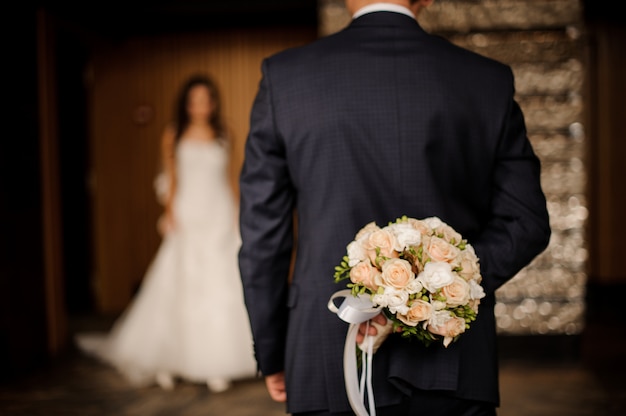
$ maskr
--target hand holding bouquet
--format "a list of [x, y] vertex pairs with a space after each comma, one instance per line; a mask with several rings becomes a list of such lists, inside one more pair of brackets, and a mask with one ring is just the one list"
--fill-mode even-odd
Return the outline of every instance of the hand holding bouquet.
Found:
[[[480, 301], [485, 295], [480, 283], [482, 279], [478, 259], [472, 246], [454, 229], [435, 216], [420, 220], [404, 216], [382, 228], [372, 222], [363, 227], [347, 247], [347, 253], [340, 265], [335, 268], [334, 278], [337, 283], [347, 279], [351, 281], [347, 286], [354, 296], [369, 294], [373, 306], [381, 306], [393, 329], [408, 338], [417, 338], [426, 345], [442, 338], [445, 347], [458, 338], [476, 318]], [[380, 338], [376, 342], [377, 347], [391, 331], [383, 331], [379, 328]]]

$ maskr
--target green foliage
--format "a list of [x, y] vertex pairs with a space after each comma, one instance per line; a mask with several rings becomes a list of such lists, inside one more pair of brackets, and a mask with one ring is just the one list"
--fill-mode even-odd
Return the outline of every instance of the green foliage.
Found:
[[351, 267], [349, 265], [349, 259], [347, 255], [344, 255], [340, 264], [341, 265], [335, 266], [334, 279], [335, 283], [338, 283], [350, 277], [350, 271]]

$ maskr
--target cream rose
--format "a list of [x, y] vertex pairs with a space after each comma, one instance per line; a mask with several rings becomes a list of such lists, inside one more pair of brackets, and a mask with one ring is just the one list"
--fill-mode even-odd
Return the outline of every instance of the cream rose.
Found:
[[378, 291], [377, 277], [380, 273], [376, 268], [372, 266], [369, 260], [365, 260], [360, 262], [351, 268], [350, 273], [350, 279], [353, 283], [357, 284], [361, 284], [368, 288], [374, 292]]
[[467, 281], [460, 277], [455, 277], [454, 281], [448, 285], [443, 287], [441, 290], [442, 295], [446, 297], [446, 303], [449, 307], [453, 307], [460, 306], [465, 304], [469, 301], [470, 297], [470, 286]]
[[365, 238], [375, 231], [380, 230], [380, 229], [379, 225], [378, 227], [375, 222], [371, 222], [367, 224], [356, 234], [355, 239], [357, 241]]
[[405, 314], [397, 314], [397, 318], [407, 325], [412, 326], [416, 326], [421, 322], [429, 320], [433, 312], [433, 308], [431, 304], [425, 301], [421, 300], [414, 300], [411, 304], [407, 313]]
[[419, 232], [423, 235], [431, 235], [433, 232], [432, 228], [429, 226], [427, 222], [419, 220], [413, 218], [409, 218], [407, 222], [413, 228]]
[[397, 289], [404, 289], [415, 279], [415, 275], [409, 262], [403, 259], [393, 258], [384, 262], [382, 266], [382, 282], [387, 285]]
[[478, 314], [478, 310], [480, 303], [480, 299], [471, 299], [468, 304], [469, 307], [477, 314]]
[[456, 265], [460, 268], [459, 275], [468, 281], [471, 280], [480, 280], [480, 268], [477, 257], [472, 247], [467, 245], [465, 250], [462, 250], [459, 255]]
[[438, 237], [433, 236], [430, 240], [428, 245], [426, 249], [430, 258], [435, 261], [440, 262], [452, 262], [458, 257], [460, 253], [460, 249], [452, 245], [443, 239]]
[[454, 338], [464, 332], [466, 327], [464, 319], [457, 317], [446, 311], [437, 311], [432, 315], [427, 327], [429, 332], [436, 335], [440, 335], [444, 337], [443, 345], [446, 347], [452, 342]]
[[438, 235], [442, 235], [442, 238], [448, 242], [456, 245], [460, 243], [462, 239], [461, 234], [456, 231], [448, 225], [443, 223], [433, 231]]
[[376, 264], [376, 248], [380, 249], [380, 255], [389, 258], [395, 258], [399, 257], [399, 253], [393, 248], [397, 246], [397, 241], [394, 235], [387, 229], [380, 229], [371, 233], [368, 238], [364, 241], [363, 246], [367, 251], [372, 263]]

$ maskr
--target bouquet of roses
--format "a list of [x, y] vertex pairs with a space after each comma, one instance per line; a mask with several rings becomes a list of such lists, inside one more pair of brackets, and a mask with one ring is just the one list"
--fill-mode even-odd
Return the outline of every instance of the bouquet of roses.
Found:
[[377, 342], [376, 349], [391, 331], [400, 332], [404, 337], [417, 339], [427, 345], [442, 338], [445, 348], [463, 333], [476, 318], [480, 301], [486, 294], [480, 285], [482, 278], [478, 259], [472, 246], [456, 231], [437, 217], [431, 217], [420, 220], [404, 216], [382, 228], [372, 222], [363, 227], [347, 247], [347, 252], [340, 265], [335, 267], [335, 283], [350, 279], [348, 286], [353, 296], [368, 294], [374, 307], [381, 307], [389, 322], [389, 330], [382, 332], [379, 328], [380, 338]]

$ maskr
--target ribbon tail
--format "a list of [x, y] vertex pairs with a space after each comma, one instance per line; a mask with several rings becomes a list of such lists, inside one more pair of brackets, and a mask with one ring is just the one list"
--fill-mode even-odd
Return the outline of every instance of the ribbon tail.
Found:
[[344, 378], [347, 395], [351, 406], [356, 416], [370, 416], [362, 401], [359, 386], [357, 374], [358, 374], [357, 364], [355, 351], [356, 337], [358, 330], [359, 324], [351, 324], [349, 327], [344, 348]]
[[366, 336], [368, 338], [368, 347], [366, 355], [367, 355], [367, 367], [366, 365], [367, 373], [367, 386], [368, 400], [371, 416], [376, 416], [376, 413], [374, 397], [372, 383], [372, 369], [373, 347], [373, 340], [367, 334]]

